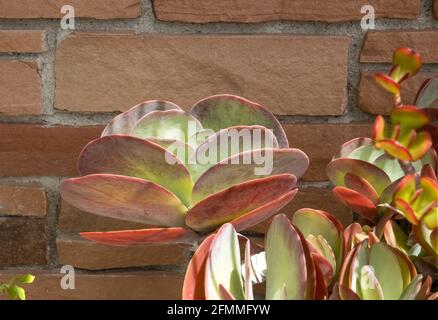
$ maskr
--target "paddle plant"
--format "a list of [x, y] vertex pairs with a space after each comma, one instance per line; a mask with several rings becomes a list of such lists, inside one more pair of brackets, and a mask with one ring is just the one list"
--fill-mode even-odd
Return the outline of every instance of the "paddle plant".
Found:
[[[355, 221], [345, 228], [336, 217], [324, 211], [307, 208], [301, 209], [292, 214], [291, 220], [282, 214], [273, 217], [266, 233], [264, 247], [259, 247], [255, 250], [249, 239], [239, 234], [232, 224], [227, 224], [207, 238], [196, 251], [188, 267], [183, 290], [183, 299], [350, 299], [374, 300], [395, 299], [413, 300], [438, 299], [438, 293], [433, 293], [438, 277], [438, 216], [437, 145], [438, 77], [425, 82], [412, 105], [403, 105], [400, 84], [417, 74], [421, 67], [421, 57], [410, 48], [401, 48], [394, 53], [392, 70], [387, 74], [380, 73], [375, 76], [376, 82], [393, 95], [394, 107], [389, 116], [389, 123], [382, 115], [376, 118], [371, 137], [360, 137], [343, 144], [327, 167], [327, 174], [334, 186], [333, 194], [351, 210]], [[265, 291], [254, 293], [253, 282], [264, 285]]]
[[230, 221], [237, 231], [244, 230], [263, 221], [276, 213], [295, 197], [297, 192], [296, 183], [308, 167], [309, 160], [302, 151], [289, 147], [286, 135], [276, 118], [265, 108], [240, 97], [229, 95], [217, 95], [199, 101], [187, 113], [175, 104], [164, 101], [148, 101], [136, 106], [114, 118], [104, 129], [101, 137], [91, 142], [82, 150], [78, 165], [81, 177], [64, 180], [60, 188], [63, 199], [77, 208], [98, 215], [146, 224], [145, 229], [108, 232], [87, 232], [81, 234], [84, 238], [103, 243], [118, 245], [139, 245], [147, 243], [175, 243], [190, 244]]

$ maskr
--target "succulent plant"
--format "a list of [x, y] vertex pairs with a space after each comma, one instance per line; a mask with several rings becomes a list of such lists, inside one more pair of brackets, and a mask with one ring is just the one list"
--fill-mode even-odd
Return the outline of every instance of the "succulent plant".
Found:
[[[382, 214], [386, 209], [380, 205], [392, 203], [392, 196], [399, 181], [405, 174], [399, 161], [391, 157], [382, 150], [378, 150], [375, 146], [373, 140], [366, 138], [356, 138], [344, 144], [327, 167], [327, 174], [330, 180], [335, 186], [333, 190], [334, 195], [342, 202], [349, 207], [356, 213], [371, 222], [376, 223]], [[432, 168], [436, 168], [437, 164], [436, 155], [434, 151], [430, 149], [423, 158], [412, 163], [414, 169], [419, 172], [423, 166], [429, 164]]]
[[423, 275], [418, 275], [414, 265], [404, 253], [389, 245], [375, 240], [375, 238], [370, 238], [361, 242], [350, 251], [346, 257], [340, 273], [338, 289], [340, 298], [346, 300], [413, 300], [436, 299], [438, 294], [431, 294], [431, 279], [429, 278], [423, 283]]
[[10, 299], [17, 300], [26, 300], [26, 294], [25, 290], [20, 286], [23, 284], [30, 284], [34, 282], [35, 276], [34, 276], [30, 274], [25, 274], [27, 275], [23, 275], [12, 278], [9, 282], [5, 283], [0, 283], [0, 293], [6, 294]]
[[[217, 233], [211, 235], [204, 240], [193, 256], [187, 269], [183, 289], [183, 299], [254, 299], [251, 278], [255, 269], [251, 257], [254, 252], [251, 248], [250, 241], [241, 235], [237, 234], [233, 226], [228, 223], [221, 227]], [[265, 299], [270, 300], [290, 300], [323, 299], [327, 297], [328, 292], [320, 262], [315, 260], [316, 256], [323, 258], [316, 252], [312, 252], [307, 242], [299, 231], [293, 226], [285, 215], [279, 214], [273, 218], [266, 235], [265, 247], [266, 271], [266, 290]], [[245, 241], [245, 250], [242, 258], [239, 246], [239, 238]]]
[[[400, 90], [400, 83], [413, 76], [420, 70], [422, 64], [419, 54], [408, 48], [402, 48], [395, 51], [393, 58], [393, 67], [388, 75], [380, 73], [376, 75], [376, 81], [385, 89], [394, 95], [394, 108], [390, 115], [391, 121], [391, 131], [387, 126], [382, 115], [376, 118], [373, 131], [373, 139], [363, 137], [354, 139], [344, 144], [327, 167], [327, 173], [332, 183], [336, 186], [333, 191], [336, 197], [355, 212], [370, 222], [377, 223], [387, 210], [387, 205], [391, 203], [394, 190], [400, 179], [404, 177], [407, 171], [411, 174], [420, 172], [425, 165], [430, 165], [436, 171], [438, 163], [436, 152], [432, 147], [433, 141], [433, 130], [429, 113], [421, 107], [402, 105]], [[438, 93], [433, 93], [438, 86], [435, 82], [431, 81], [424, 86], [417, 98], [417, 102], [428, 106], [438, 97]]]
[[404, 81], [418, 73], [421, 68], [422, 64], [421, 58], [419, 54], [413, 50], [409, 48], [400, 48], [395, 51], [393, 55], [393, 66], [389, 73], [390, 74], [378, 73], [375, 76], [376, 81], [387, 91], [394, 95], [395, 106], [401, 104], [400, 90], [400, 84]]
[[[276, 213], [297, 194], [296, 181], [305, 173], [309, 162], [307, 157], [301, 150], [289, 148], [287, 138], [280, 124], [269, 111], [257, 104], [236, 96], [221, 95], [209, 97], [196, 103], [188, 114], [173, 103], [162, 101], [149, 101], [138, 105], [114, 118], [105, 128], [101, 137], [91, 142], [82, 150], [78, 165], [81, 177], [64, 180], [60, 188], [61, 196], [73, 206], [94, 214], [147, 224], [146, 229], [108, 232], [87, 232], [80, 235], [90, 240], [117, 245], [134, 245], [158, 242], [192, 243], [201, 236], [216, 229], [226, 222], [231, 222], [238, 231], [251, 227]], [[263, 164], [267, 165], [270, 170], [264, 171]], [[225, 140], [225, 148], [221, 143]]]
[[[381, 74], [376, 75], [377, 82], [394, 95], [394, 109], [391, 114], [391, 134], [387, 128], [383, 117], [379, 116], [375, 122], [373, 138], [356, 138], [344, 144], [327, 167], [328, 177], [335, 186], [334, 195], [361, 217], [345, 228], [335, 216], [321, 210], [306, 208], [294, 212], [291, 222], [284, 214], [276, 215], [271, 221], [266, 235], [264, 248], [254, 249], [249, 240], [236, 232], [231, 224], [224, 225], [217, 234], [210, 235], [200, 246], [190, 262], [184, 284], [183, 299], [249, 299], [254, 298], [250, 280], [266, 281], [266, 299], [414, 300], [438, 300], [438, 293], [432, 293], [433, 281], [438, 280], [438, 184], [436, 175], [438, 163], [436, 152], [432, 146], [437, 144], [437, 127], [432, 124], [438, 113], [431, 103], [438, 100], [438, 78], [427, 81], [416, 98], [416, 106], [406, 106], [401, 103], [400, 83], [417, 73], [421, 66], [420, 56], [411, 49], [403, 48], [395, 52], [393, 60], [394, 65], [389, 75]], [[245, 243], [245, 254], [240, 255], [239, 240]]]
[[[333, 299], [352, 300], [395, 300], [433, 300], [438, 299], [438, 293], [431, 293], [432, 279], [417, 273], [415, 266], [406, 254], [388, 244], [379, 241], [371, 228], [367, 230], [355, 223], [344, 230], [337, 219], [327, 212], [307, 208], [299, 210], [293, 215], [292, 224], [284, 214], [276, 215], [271, 221], [266, 235], [264, 248], [252, 245], [249, 239], [237, 233], [231, 223], [224, 224], [217, 233], [209, 235], [201, 244], [191, 259], [185, 276], [183, 288], [183, 299], [248, 300], [259, 298], [279, 300]], [[259, 279], [253, 275], [260, 267], [264, 268], [265, 295], [258, 297], [253, 292], [253, 279]], [[260, 255], [266, 263], [254, 264], [254, 258]], [[339, 273], [335, 274], [337, 262]]]

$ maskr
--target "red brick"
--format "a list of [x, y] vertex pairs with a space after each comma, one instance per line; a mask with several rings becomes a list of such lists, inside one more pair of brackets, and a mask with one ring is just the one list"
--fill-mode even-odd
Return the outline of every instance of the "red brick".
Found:
[[78, 268], [92, 270], [133, 267], [167, 265], [178, 265], [187, 263], [190, 248], [178, 245], [170, 244], [134, 246], [127, 247], [111, 246], [88, 241], [77, 236], [59, 236], [56, 241], [57, 245], [57, 251], [60, 263], [64, 265], [71, 265]]
[[0, 241], [1, 245], [0, 256], [0, 266], [5, 267], [24, 265], [45, 265], [47, 262], [47, 241], [45, 233], [45, 226], [43, 220], [32, 218], [24, 218], [16, 217], [10, 218], [0, 217]]
[[16, 275], [31, 273], [36, 276], [34, 283], [29, 285], [25, 285], [26, 294], [29, 300], [153, 300], [175, 300], [181, 298], [182, 286], [184, 274], [175, 272], [150, 271], [134, 272], [116, 272], [94, 273], [88, 274], [75, 271], [75, 289], [71, 290], [63, 290], [60, 285], [62, 277], [66, 274], [60, 274], [58, 270], [46, 271], [26, 269], [12, 271], [0, 271], [0, 281], [7, 281]]
[[56, 75], [57, 87], [55, 105], [56, 109], [85, 112], [123, 111], [144, 100], [163, 99], [172, 101], [187, 109], [198, 100], [214, 94], [227, 93], [237, 94], [267, 106], [276, 114], [307, 115], [338, 115], [343, 113], [346, 101], [347, 57], [349, 38], [334, 36], [264, 35], [181, 35], [176, 36], [92, 33], [77, 33], [67, 38], [58, 46], [56, 64]]
[[[290, 217], [299, 209], [304, 208], [310, 208], [323, 210], [332, 214], [341, 220], [341, 222], [345, 225], [351, 224], [352, 218], [351, 211], [336, 199], [332, 193], [330, 188], [322, 188], [309, 187], [305, 188], [300, 188], [296, 197], [283, 209], [278, 212], [286, 214]], [[251, 231], [262, 233], [265, 233], [268, 221], [266, 221], [252, 228]]]
[[59, 126], [51, 127], [46, 127], [34, 124], [0, 124], [0, 134], [2, 138], [0, 141], [0, 157], [2, 160], [0, 164], [0, 176], [74, 176], [78, 174], [77, 169], [77, 158], [82, 148], [90, 141], [100, 136], [102, 126], [76, 127]]
[[71, 0], [67, 1], [63, 0], [12, 0], [0, 0], [0, 18], [15, 18], [19, 19], [24, 18], [62, 18], [65, 14], [61, 13], [61, 8], [65, 5], [72, 5], [75, 9], [75, 16], [80, 17], [102, 19], [129, 18], [134, 18], [140, 16], [140, 0], [95, 0], [91, 1], [87, 0]]
[[142, 229], [150, 226], [148, 225], [106, 217], [96, 215], [78, 209], [72, 206], [65, 201], [61, 201], [60, 206], [60, 210], [58, 224], [58, 228], [63, 231], [76, 233], [80, 232], [95, 231], [114, 231], [121, 230]]
[[46, 43], [46, 32], [41, 30], [0, 30], [0, 52], [7, 52], [20, 53], [22, 52], [39, 53], [43, 52], [47, 50]]
[[334, 154], [338, 151], [342, 144], [356, 137], [370, 136], [372, 125], [368, 124], [350, 124], [287, 124], [283, 125], [289, 140], [290, 147], [298, 148], [304, 151], [308, 156], [310, 160], [310, 166], [303, 179], [309, 181], [323, 181], [328, 179], [326, 172], [326, 166], [331, 160]]
[[386, 63], [390, 63], [392, 60], [393, 51], [401, 47], [409, 47], [421, 54], [424, 63], [438, 63], [438, 31], [434, 30], [412, 31], [397, 30], [395, 31], [372, 31], [368, 32], [363, 47], [360, 60], [361, 62]]
[[46, 215], [46, 197], [44, 188], [36, 186], [6, 185], [0, 185], [0, 215], [11, 216], [34, 216], [41, 217]]
[[[373, 77], [376, 72], [365, 72], [361, 78], [359, 89], [358, 105], [361, 110], [372, 114], [389, 114], [393, 108], [393, 96], [378, 85], [375, 81]], [[402, 83], [402, 101], [406, 104], [413, 104], [415, 100], [418, 91], [425, 80], [437, 75], [436, 73], [421, 73], [413, 77]], [[438, 108], [438, 101], [432, 104]]]
[[42, 103], [41, 84], [37, 69], [37, 63], [29, 61], [7, 60], [2, 60], [0, 63], [0, 98], [0, 113], [8, 115], [36, 115], [41, 113], [42, 109]]
[[415, 0], [342, 0], [296, 0], [292, 1], [272, 0], [224, 0], [220, 1], [214, 0], [154, 0], [154, 10], [158, 19], [168, 21], [179, 21], [200, 23], [213, 22], [257, 22], [283, 20], [326, 21], [330, 22], [360, 20], [363, 16], [360, 9], [365, 5], [372, 5], [375, 9], [376, 18], [390, 18], [417, 19], [420, 10], [421, 0]]

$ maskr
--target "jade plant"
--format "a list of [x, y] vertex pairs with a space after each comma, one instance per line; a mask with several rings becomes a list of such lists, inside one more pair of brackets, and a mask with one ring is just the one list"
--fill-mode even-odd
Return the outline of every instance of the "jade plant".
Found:
[[[434, 292], [438, 278], [438, 229], [437, 134], [438, 78], [428, 80], [421, 88], [413, 104], [404, 105], [399, 84], [416, 75], [422, 66], [420, 55], [411, 49], [403, 48], [395, 51], [393, 58], [393, 67], [388, 74], [378, 73], [374, 79], [393, 96], [394, 107], [389, 116], [389, 122], [382, 116], [377, 117], [370, 137], [359, 137], [344, 144], [327, 166], [327, 175], [334, 186], [333, 193], [344, 204], [351, 209], [355, 221], [345, 227], [330, 213], [315, 209], [303, 208], [288, 216], [281, 214], [272, 217], [266, 232], [264, 246], [254, 245], [231, 224], [226, 224], [206, 238], [195, 253], [187, 269], [183, 290], [183, 299], [313, 299], [372, 300], [438, 300], [438, 293]], [[266, 291], [253, 289], [253, 283], [263, 284]]]
[[296, 183], [308, 167], [309, 161], [305, 153], [298, 149], [290, 148], [286, 135], [277, 119], [264, 107], [240, 97], [229, 95], [217, 95], [199, 101], [187, 113], [173, 103], [162, 101], [148, 101], [136, 106], [114, 118], [105, 128], [100, 138], [90, 142], [81, 152], [78, 163], [80, 177], [64, 180], [60, 188], [63, 199], [79, 209], [98, 215], [146, 224], [145, 229], [107, 232], [87, 232], [80, 234], [86, 239], [114, 245], [139, 245], [147, 243], [174, 243], [191, 244], [228, 222], [232, 223], [237, 231], [242, 231], [263, 221], [276, 213], [295, 197], [297, 192]]

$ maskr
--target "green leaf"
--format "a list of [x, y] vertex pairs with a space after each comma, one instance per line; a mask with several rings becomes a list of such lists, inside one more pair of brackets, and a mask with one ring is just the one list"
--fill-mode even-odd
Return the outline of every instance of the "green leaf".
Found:
[[146, 115], [138, 121], [132, 130], [131, 134], [132, 136], [144, 139], [149, 138], [170, 139], [174, 139], [185, 143], [189, 143], [190, 137], [197, 132], [203, 129], [201, 123], [195, 118], [183, 111], [177, 110], [170, 110], [166, 111], [155, 111]]
[[[193, 188], [192, 197], [192, 205], [196, 204], [208, 196], [238, 184], [265, 177], [283, 174], [293, 174], [298, 180], [308, 168], [309, 161], [306, 155], [301, 151], [297, 149], [266, 149], [262, 152], [259, 148], [259, 150], [251, 151], [235, 155], [215, 165], [206, 171], [196, 182]], [[266, 160], [265, 164], [268, 170], [267, 174], [262, 175], [257, 171], [264, 166], [254, 160], [261, 156]], [[249, 164], [245, 161], [246, 157], [251, 160]]]
[[281, 125], [272, 113], [265, 108], [255, 103], [240, 97], [232, 95], [218, 95], [209, 97], [198, 102], [193, 106], [190, 113], [202, 122], [203, 127], [217, 131], [226, 128], [241, 125], [260, 125], [272, 130], [278, 141], [280, 148], [288, 148], [288, 141], [286, 135]]
[[165, 101], [153, 100], [149, 101], [146, 101], [137, 105], [133, 107], [127, 111], [120, 114], [113, 119], [105, 128], [101, 136], [116, 135], [129, 135], [136, 122], [145, 115], [151, 112], [156, 111], [162, 111], [175, 109], [176, 110], [182, 110], [180, 107], [173, 103]]
[[235, 299], [242, 300], [244, 299], [243, 281], [241, 272], [240, 253], [238, 238], [236, 232], [231, 224], [224, 224], [219, 230], [211, 245], [210, 253], [207, 261], [205, 278], [206, 280], [205, 286], [206, 298], [209, 300], [221, 300], [223, 297], [219, 285], [222, 285]]
[[266, 254], [267, 271], [266, 278], [266, 300], [286, 299], [295, 300], [303, 300], [306, 298], [307, 284], [307, 271], [305, 255], [302, 241], [298, 233], [285, 215], [281, 214], [274, 217], [267, 233], [265, 246]]
[[369, 264], [374, 268], [374, 272], [381, 286], [383, 294], [385, 300], [398, 300], [403, 292], [404, 288], [403, 285], [404, 281], [399, 259], [393, 252], [389, 246], [381, 242], [373, 245], [370, 250], [369, 260]]
[[343, 257], [343, 249], [342, 244], [343, 240], [339, 224], [338, 226], [321, 211], [307, 208], [303, 208], [295, 212], [292, 218], [292, 224], [299, 229], [306, 239], [311, 235], [316, 236], [314, 237], [322, 236], [328, 244], [335, 255], [336, 261], [335, 266], [337, 266], [336, 270], [340, 268]]
[[128, 136], [107, 136], [90, 142], [83, 150], [79, 158], [79, 170], [82, 175], [86, 175], [102, 173], [141, 178], [162, 186], [177, 196], [186, 206], [190, 205], [191, 190], [193, 186], [193, 183], [188, 170], [182, 162], [171, 153], [155, 143], [149, 141]]
[[26, 284], [28, 284], [33, 283], [33, 282], [35, 278], [36, 277], [31, 274], [28, 274], [21, 276], [19, 279], [20, 282]]
[[361, 284], [360, 288], [361, 298], [364, 300], [383, 300], [383, 294], [382, 289], [378, 280], [374, 273], [373, 266], [366, 265], [361, 268], [361, 272], [358, 280]]
[[171, 226], [185, 226], [185, 216], [187, 209], [175, 195], [164, 188], [151, 182], [142, 179], [124, 176], [103, 174], [94, 174], [82, 177], [64, 180], [60, 187], [60, 191], [64, 200], [81, 210], [103, 216], [124, 220], [148, 224]]
[[16, 296], [19, 300], [26, 300], [26, 296], [25, 291], [24, 289], [16, 285], [14, 285], [14, 288]]

